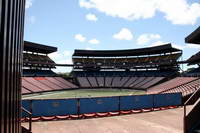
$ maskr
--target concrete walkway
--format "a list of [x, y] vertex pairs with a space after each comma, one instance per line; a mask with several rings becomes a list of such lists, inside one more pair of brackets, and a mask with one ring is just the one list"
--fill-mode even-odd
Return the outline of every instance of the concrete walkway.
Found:
[[[90, 119], [72, 120], [57, 121], [41, 122], [34, 122], [33, 125], [33, 133], [182, 133], [183, 131], [183, 108], [179, 108], [175, 109], [171, 109], [167, 110], [150, 112], [146, 113], [133, 114], [129, 115], [125, 115], [109, 117], [97, 118]], [[23, 126], [28, 127], [28, 123], [22, 123]]]

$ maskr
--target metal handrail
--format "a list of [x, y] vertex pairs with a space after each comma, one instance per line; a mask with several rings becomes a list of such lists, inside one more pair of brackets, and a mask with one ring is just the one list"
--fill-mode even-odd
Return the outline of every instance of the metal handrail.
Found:
[[[184, 106], [187, 105], [187, 104], [193, 97], [200, 89], [200, 86], [190, 97], [184, 104]], [[197, 86], [196, 85], [196, 87], [197, 87]]]
[[[196, 81], [200, 79], [199, 78], [194, 80], [193, 80], [186, 83], [184, 83], [175, 87], [171, 88], [167, 90], [164, 90], [158, 93], [158, 94], [162, 94], [161, 93], [169, 91], [174, 89], [188, 84]], [[195, 87], [197, 87], [196, 85]]]
[[[187, 129], [185, 128], [187, 128], [186, 117], [186, 108], [187, 104], [192, 100], [190, 99], [194, 99], [192, 98], [198, 93], [196, 92], [200, 91], [200, 86], [189, 98], [183, 105], [184, 107], [184, 133], [187, 133]], [[197, 85], [196, 88], [198, 87]], [[195, 100], [195, 102], [196, 102], [196, 101]]]
[[24, 108], [22, 107], [21, 106], [22, 111], [27, 112], [25, 113], [29, 114], [29, 130], [31, 133], [32, 129], [32, 113]]

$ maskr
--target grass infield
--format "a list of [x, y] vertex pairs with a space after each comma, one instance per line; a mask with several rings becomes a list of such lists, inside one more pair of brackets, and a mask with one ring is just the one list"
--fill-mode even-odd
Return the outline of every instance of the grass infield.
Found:
[[75, 90], [71, 90], [59, 91], [49, 92], [33, 94], [25, 95], [22, 96], [23, 99], [59, 99], [76, 98], [82, 98], [95, 97], [99, 97], [116, 96], [120, 96], [135, 95], [139, 95], [146, 94], [146, 92], [144, 91], [139, 90], [123, 89], [79, 89]]

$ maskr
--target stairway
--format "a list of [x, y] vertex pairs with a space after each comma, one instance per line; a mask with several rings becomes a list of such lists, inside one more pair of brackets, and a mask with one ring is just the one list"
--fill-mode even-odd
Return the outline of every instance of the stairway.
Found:
[[22, 126], [22, 133], [33, 133], [27, 129], [26, 128]]
[[[200, 133], [200, 94], [199, 96], [200, 92], [200, 86], [187, 100], [184, 104], [184, 133]], [[193, 104], [193, 106], [191, 110], [187, 113], [187, 105], [190, 105]]]
[[189, 112], [185, 118], [186, 124], [186, 133], [200, 133], [200, 99], [197, 100], [197, 105], [196, 103], [190, 112]]

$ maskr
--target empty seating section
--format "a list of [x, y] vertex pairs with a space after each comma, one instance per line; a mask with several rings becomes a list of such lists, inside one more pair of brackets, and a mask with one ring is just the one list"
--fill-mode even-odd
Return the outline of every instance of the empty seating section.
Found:
[[129, 87], [131, 84], [137, 80], [137, 77], [129, 77], [128, 81], [124, 84], [125, 87]]
[[40, 78], [42, 79], [36, 78], [34, 79], [45, 85], [51, 88], [56, 90], [57, 89], [62, 89], [62, 87], [58, 86], [50, 81], [49, 81], [45, 78]]
[[120, 83], [121, 81], [120, 87], [123, 87], [125, 84], [129, 79], [129, 77], [122, 77]]
[[48, 77], [53, 77], [57, 75], [57, 74], [50, 70], [40, 70], [28, 69], [24, 69], [23, 72], [23, 76], [26, 77], [35, 77], [35, 76], [39, 77], [43, 76]]
[[87, 77], [92, 87], [94, 87], [98, 86], [97, 82], [95, 78], [96, 77]]
[[134, 86], [135, 88], [139, 88], [143, 85], [153, 79], [151, 78], [153, 77], [145, 77], [143, 80]]
[[37, 80], [33, 77], [27, 77], [23, 79], [27, 80], [26, 81], [42, 89], [46, 91], [51, 90], [52, 90], [54, 89], [42, 83], [38, 80]]
[[147, 89], [147, 91], [149, 94], [153, 94], [165, 92], [171, 89], [173, 89], [177, 87], [181, 86], [185, 84], [187, 84], [191, 82], [196, 80], [198, 78], [192, 77], [178, 77], [173, 79], [158, 85], [151, 88]]
[[182, 94], [182, 96], [186, 96], [191, 94], [198, 89], [199, 89], [200, 85], [200, 79], [196, 79], [198, 80], [194, 80], [190, 82], [174, 88], [161, 92], [164, 93], [174, 93], [181, 92]]
[[79, 81], [80, 86], [85, 87], [90, 87], [91, 86], [87, 78], [88, 77], [77, 77], [78, 83]]
[[70, 87], [73, 88], [79, 88], [77, 86], [70, 82], [60, 77], [55, 77], [55, 79]]
[[112, 82], [112, 86], [115, 87], [119, 87], [121, 83], [121, 77], [114, 77]]
[[[126, 74], [122, 73], [119, 75], [118, 71], [117, 73], [113, 72], [114, 73], [110, 72], [106, 73], [107, 72], [98, 73], [98, 74], [96, 77], [94, 73], [90, 72], [84, 74], [82, 73], [75, 76], [77, 76], [77, 80], [81, 88], [99, 88], [103, 87], [112, 88], [127, 88], [142, 89], [146, 89], [151, 86], [159, 82], [165, 78], [163, 77], [156, 77], [150, 76], [152, 77], [147, 77], [141, 76], [143, 77], [131, 76], [127, 76]], [[129, 75], [131, 75], [130, 72]]]
[[43, 55], [35, 54], [24, 53], [23, 56], [24, 59], [22, 59], [26, 62], [35, 62], [50, 63], [56, 63], [54, 61], [50, 59], [47, 55]]
[[32, 84], [25, 79], [27, 78], [22, 78], [22, 87], [30, 90], [33, 92], [38, 92], [45, 91], [45, 90], [37, 86], [34, 85], [36, 84]]
[[104, 81], [104, 77], [96, 77], [97, 81], [99, 86], [101, 87], [105, 86]]
[[73, 88], [77, 88], [77, 86], [72, 84], [72, 83], [60, 77], [22, 77], [22, 94], [32, 93], [48, 91], [57, 90], [69, 89]]
[[132, 87], [134, 88], [134, 87], [145, 79], [145, 77], [137, 77], [137, 80], [136, 80], [129, 86]]
[[91, 71], [75, 71], [72, 73], [76, 76], [74, 77], [167, 77], [172, 76], [176, 74], [176, 70], [153, 70], [149, 71], [93, 71], [95, 72]]
[[57, 80], [53, 77], [45, 77], [47, 80], [55, 84], [56, 85], [61, 87], [62, 88], [70, 88], [70, 86], [68, 86], [65, 84]]
[[124, 65], [125, 62], [127, 66], [128, 64], [145, 63], [157, 63], [165, 61], [165, 62], [169, 62], [178, 60], [182, 53], [173, 53], [175, 54], [161, 55], [152, 56], [140, 57], [133, 57], [129, 58], [125, 57], [115, 58], [117, 57], [109, 58], [80, 58], [82, 59], [75, 57], [73, 59], [74, 64], [82, 64], [89, 65], [87, 64], [98, 65], [103, 66], [103, 65], [107, 66], [120, 65]]
[[111, 86], [113, 78], [114, 77], [105, 77], [105, 87], [112, 87], [112, 84]]
[[141, 86], [139, 87], [143, 89], [148, 88], [155, 84], [159, 83], [160, 81], [164, 79], [164, 77], [153, 77], [152, 79]]
[[31, 91], [23, 87], [22, 88], [22, 94], [24, 94], [33, 93]]

